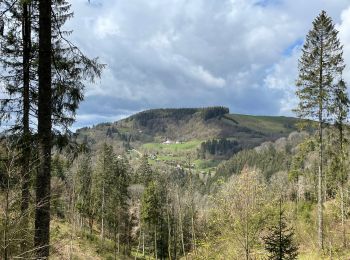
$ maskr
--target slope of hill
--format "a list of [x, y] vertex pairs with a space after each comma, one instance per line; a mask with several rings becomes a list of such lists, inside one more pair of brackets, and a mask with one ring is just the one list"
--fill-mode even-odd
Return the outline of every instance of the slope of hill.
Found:
[[[163, 109], [154, 109], [141, 112], [119, 121], [112, 123], [103, 123], [90, 128], [84, 128], [77, 130], [77, 140], [89, 144], [95, 152], [103, 142], [111, 143], [117, 152], [134, 151], [136, 156], [145, 153], [154, 155], [152, 159], [177, 165], [179, 161], [183, 161], [189, 153], [198, 167], [202, 169], [217, 165], [219, 160], [226, 159], [239, 150], [253, 148], [267, 141], [273, 141], [282, 137], [286, 137], [292, 132], [296, 130], [297, 119], [290, 117], [258, 116], [230, 114], [228, 108], [222, 107], [210, 107], [205, 108]], [[224, 147], [225, 151], [221, 151]]]
[[[252, 143], [253, 147], [267, 140], [274, 140], [280, 137], [285, 136], [296, 130], [297, 119], [289, 117], [259, 116], [255, 116], [234, 114], [229, 114], [227, 109], [219, 107], [217, 108], [206, 108], [198, 109], [194, 108], [186, 109], [160, 109], [148, 110], [134, 115], [122, 120], [112, 123], [103, 123], [90, 128], [82, 128], [77, 130], [78, 138], [89, 142], [93, 144], [103, 141], [118, 140], [122, 142], [129, 142], [137, 147], [141, 144], [153, 142], [162, 142], [168, 139], [175, 141], [204, 140], [215, 138], [234, 138], [243, 143]], [[206, 115], [207, 111], [215, 111], [209, 116]]]

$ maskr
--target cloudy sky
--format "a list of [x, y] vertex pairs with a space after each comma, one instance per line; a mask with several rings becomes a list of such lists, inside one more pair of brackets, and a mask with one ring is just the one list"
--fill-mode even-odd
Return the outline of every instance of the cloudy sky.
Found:
[[297, 74], [297, 63], [304, 38], [311, 27], [311, 23], [321, 10], [326, 10], [337, 25], [345, 51], [344, 58], [348, 66], [345, 76], [350, 83], [350, 0], [344, 0], [109, 0], [71, 0], [72, 6], [75, 16], [66, 26], [74, 30], [72, 40], [90, 57], [99, 57], [107, 66], [103, 73], [102, 78], [92, 85], [87, 86], [85, 100], [81, 105], [74, 128], [109, 121], [114, 121], [139, 111], [152, 108], [187, 107], [198, 107], [220, 105], [229, 107], [231, 112], [260, 115], [292, 115], [291, 108], [295, 107], [294, 84]]

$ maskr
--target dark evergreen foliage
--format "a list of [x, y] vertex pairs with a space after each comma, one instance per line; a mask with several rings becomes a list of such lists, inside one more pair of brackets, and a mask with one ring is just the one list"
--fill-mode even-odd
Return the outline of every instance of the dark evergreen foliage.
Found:
[[229, 108], [225, 107], [210, 107], [206, 108], [203, 108], [201, 111], [202, 116], [204, 120], [208, 120], [213, 118], [220, 117], [224, 115], [229, 113]]
[[134, 181], [134, 183], [141, 183], [145, 185], [146, 186], [153, 180], [156, 178], [155, 174], [150, 165], [148, 161], [148, 154], [147, 156], [146, 154], [142, 156], [140, 164], [136, 172], [136, 178]]
[[196, 108], [182, 108], [180, 109], [154, 109], [145, 111], [138, 113], [133, 116], [130, 117], [129, 120], [134, 119], [142, 126], [144, 127], [148, 126], [149, 122], [150, 121], [154, 119], [167, 118], [171, 118], [177, 120], [179, 120], [192, 115], [198, 112], [200, 110]]
[[294, 240], [294, 232], [292, 228], [288, 228], [285, 220], [283, 208], [282, 210], [281, 205], [281, 201], [280, 206], [278, 222], [275, 226], [272, 226], [268, 235], [263, 238], [265, 244], [265, 248], [269, 253], [269, 259], [274, 260], [292, 260], [297, 259], [298, 253], [298, 248], [295, 244], [293, 238]]
[[145, 127], [149, 125], [152, 120], [158, 119], [171, 118], [175, 120], [180, 120], [199, 112], [200, 112], [201, 116], [204, 120], [208, 120], [212, 118], [219, 117], [229, 113], [229, 109], [225, 107], [219, 107], [197, 108], [190, 108], [168, 109], [155, 109], [144, 111], [130, 117], [128, 120], [135, 119], [139, 125]]
[[236, 154], [230, 159], [221, 163], [217, 169], [217, 173], [213, 179], [212, 177], [212, 181], [215, 181], [221, 178], [227, 179], [234, 174], [238, 174], [242, 171], [245, 166], [255, 167], [261, 170], [263, 175], [268, 179], [275, 173], [283, 170], [287, 171], [290, 167], [292, 156], [286, 151], [278, 151], [271, 145], [261, 151], [253, 150], [245, 150], [241, 151]]
[[220, 140], [215, 139], [209, 140], [205, 142], [201, 143], [201, 145], [198, 151], [198, 157], [202, 159], [219, 158], [229, 158], [234, 154], [241, 150], [242, 148], [240, 144], [235, 140], [232, 141], [225, 138], [218, 139]]

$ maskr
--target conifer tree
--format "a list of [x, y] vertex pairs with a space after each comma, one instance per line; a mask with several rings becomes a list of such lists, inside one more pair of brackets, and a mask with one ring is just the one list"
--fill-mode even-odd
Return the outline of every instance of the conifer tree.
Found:
[[285, 222], [284, 212], [282, 208], [282, 203], [280, 199], [279, 214], [278, 223], [272, 227], [270, 232], [267, 236], [263, 238], [265, 244], [265, 248], [269, 253], [269, 259], [274, 260], [290, 260], [297, 259], [298, 253], [298, 247], [294, 243], [293, 239], [294, 233], [293, 229], [287, 227], [286, 220]]
[[52, 38], [51, 26], [52, 22], [51, 11], [52, 0], [39, 0], [39, 54], [38, 77], [39, 81], [38, 88], [38, 146], [39, 164], [37, 172], [36, 185], [36, 198], [35, 221], [35, 228], [34, 245], [37, 249], [36, 257], [40, 259], [47, 259], [49, 256], [50, 232], [50, 208], [51, 186], [51, 171], [52, 123], [52, 80], [51, 59], [47, 58], [52, 56], [51, 36]]
[[87, 219], [89, 225], [90, 233], [92, 233], [93, 224], [96, 210], [93, 204], [92, 187], [92, 176], [93, 172], [92, 165], [90, 157], [90, 154], [86, 154], [81, 156], [76, 175], [78, 185], [76, 193], [77, 193], [77, 197], [76, 201], [78, 210], [82, 217]]
[[320, 15], [313, 21], [313, 27], [309, 32], [302, 50], [302, 56], [299, 61], [299, 76], [297, 82], [297, 89], [296, 93], [299, 99], [299, 103], [295, 113], [301, 118], [318, 120], [319, 163], [318, 180], [318, 241], [319, 249], [323, 250], [323, 243], [324, 239], [323, 228], [323, 162], [324, 158], [323, 135], [325, 124], [331, 111], [331, 105], [335, 88], [341, 80], [342, 72], [344, 67], [342, 46], [338, 38], [338, 32], [335, 28], [332, 19], [323, 10]]
[[137, 170], [137, 176], [138, 180], [137, 181], [145, 185], [146, 186], [152, 181], [154, 176], [152, 176], [153, 174], [153, 172], [150, 165], [149, 166], [148, 157], [146, 154], [142, 156], [140, 165], [138, 169]]
[[[2, 9], [1, 30], [1, 50], [3, 54], [0, 59], [3, 71], [1, 76], [7, 96], [0, 101], [1, 109], [0, 120], [12, 119], [11, 133], [19, 137], [21, 141], [18, 147], [22, 153], [21, 163], [22, 169], [22, 194], [21, 209], [24, 221], [22, 226], [27, 226], [28, 222], [24, 216], [28, 216], [29, 200], [30, 167], [31, 147], [34, 143], [33, 126], [39, 124], [38, 132], [42, 131], [43, 116], [46, 112], [45, 125], [52, 131], [53, 127], [58, 126], [65, 131], [68, 126], [73, 123], [75, 114], [79, 103], [83, 98], [84, 79], [92, 80], [101, 73], [102, 66], [94, 59], [89, 59], [73, 44], [67, 38], [71, 32], [61, 30], [66, 21], [73, 16], [68, 2], [64, 0], [51, 0], [48, 7], [43, 3], [39, 1], [17, 1], [5, 0], [0, 3]], [[40, 85], [45, 74], [46, 88], [44, 92]], [[46, 145], [51, 147], [53, 143], [49, 139], [49, 134], [46, 134]], [[40, 8], [45, 5], [49, 14], [43, 15]], [[22, 243], [22, 251], [26, 250], [26, 245]], [[45, 106], [43, 115], [39, 110]], [[38, 199], [39, 204], [43, 204], [43, 199]], [[49, 74], [52, 82], [48, 85]], [[48, 159], [48, 146], [45, 155]], [[41, 192], [45, 190], [41, 188], [36, 189]], [[45, 23], [41, 22], [45, 15]], [[46, 62], [45, 69], [41, 65]], [[44, 179], [40, 177], [38, 184]], [[45, 38], [45, 45], [41, 38]], [[48, 162], [45, 168], [49, 169]], [[43, 34], [43, 28], [47, 33]], [[38, 134], [39, 140], [42, 135]], [[41, 231], [36, 227], [37, 232]], [[42, 51], [44, 45], [46, 49]], [[50, 36], [49, 40], [46, 36]]]
[[98, 209], [99, 218], [101, 222], [101, 236], [102, 242], [104, 242], [105, 236], [106, 206], [107, 198], [110, 191], [111, 185], [109, 185], [109, 179], [113, 174], [113, 164], [115, 155], [113, 151], [113, 147], [105, 143], [104, 143], [102, 148], [98, 157], [97, 167], [97, 171], [95, 172], [94, 181], [94, 194], [96, 205]]
[[152, 228], [153, 229], [154, 239], [154, 250], [155, 258], [157, 259], [158, 258], [157, 239], [157, 227], [159, 223], [161, 216], [162, 213], [160, 196], [159, 195], [159, 188], [156, 182], [155, 181], [151, 181], [148, 185], [144, 192], [142, 197], [141, 208], [141, 217], [144, 223], [148, 224], [149, 227], [152, 232]]
[[125, 246], [128, 240], [129, 234], [128, 226], [129, 226], [128, 219], [129, 221], [128, 210], [128, 188], [130, 181], [129, 174], [128, 165], [126, 160], [122, 159], [115, 158], [113, 162], [113, 168], [110, 175], [106, 177], [106, 184], [108, 192], [108, 196], [106, 199], [106, 219], [108, 222], [110, 230], [113, 235], [115, 243], [115, 255], [120, 252], [120, 242], [124, 243], [124, 253], [128, 255], [128, 251]]

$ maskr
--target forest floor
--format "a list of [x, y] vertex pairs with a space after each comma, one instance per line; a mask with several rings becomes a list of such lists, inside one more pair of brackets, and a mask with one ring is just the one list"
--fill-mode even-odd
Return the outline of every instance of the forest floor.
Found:
[[79, 228], [75, 229], [68, 223], [63, 221], [57, 220], [53, 220], [51, 226], [51, 238], [52, 244], [51, 255], [50, 259], [56, 260], [77, 259], [88, 260], [111, 259], [129, 259], [124, 256], [115, 258], [114, 253], [114, 248], [112, 240], [105, 239], [104, 246], [102, 247], [99, 235], [97, 234], [89, 234], [89, 232], [79, 230]]
[[[99, 233], [95, 231], [92, 235], [87, 231], [83, 231], [78, 228], [74, 229], [70, 223], [55, 219], [51, 223], [51, 238], [52, 246], [50, 259], [56, 260], [79, 259], [85, 260], [120, 259], [126, 260], [129, 259], [135, 259], [136, 252], [132, 252], [133, 257], [119, 256], [114, 256], [114, 245], [112, 241], [106, 238], [102, 249]], [[317, 260], [322, 259], [327, 260], [331, 260], [335, 259], [340, 260], [346, 260], [350, 259], [350, 252], [330, 252], [325, 256], [321, 256], [316, 252], [310, 248], [306, 248], [301, 245], [300, 247], [298, 259], [303, 260]], [[202, 259], [197, 257], [192, 257], [188, 255], [187, 259]], [[141, 254], [137, 259], [143, 259]], [[153, 257], [147, 257], [147, 259], [153, 259]], [[207, 258], [210, 259], [216, 259], [214, 255], [213, 258]], [[265, 257], [261, 259], [267, 259]]]

